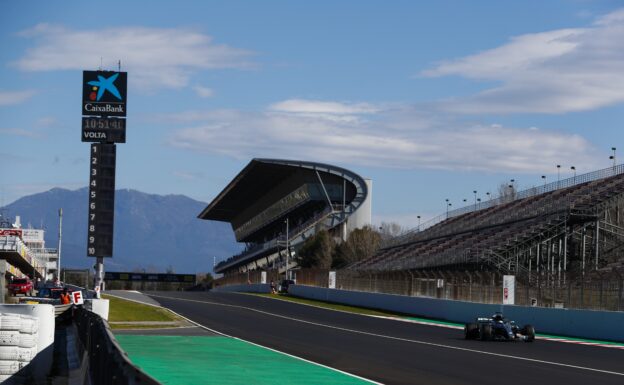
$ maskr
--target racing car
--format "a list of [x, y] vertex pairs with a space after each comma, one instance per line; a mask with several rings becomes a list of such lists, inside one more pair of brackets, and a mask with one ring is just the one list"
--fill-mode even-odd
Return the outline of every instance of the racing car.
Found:
[[466, 324], [464, 330], [465, 339], [478, 339], [484, 341], [494, 340], [511, 341], [521, 340], [527, 342], [533, 342], [535, 338], [535, 330], [533, 326], [528, 324], [521, 328], [512, 321], [504, 317], [502, 313], [497, 312], [490, 317], [480, 317], [476, 318], [475, 322]]

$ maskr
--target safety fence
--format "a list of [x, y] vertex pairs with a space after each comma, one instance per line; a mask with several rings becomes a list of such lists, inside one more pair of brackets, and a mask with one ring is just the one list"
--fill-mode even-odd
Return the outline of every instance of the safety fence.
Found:
[[[466, 301], [491, 304], [501, 304], [503, 299], [503, 275], [496, 272], [475, 271], [411, 270], [387, 272], [367, 271], [336, 270], [335, 288], [344, 290], [414, 296]], [[624, 311], [624, 273], [615, 271], [586, 274], [557, 272], [553, 273], [544, 272], [539, 274], [534, 273], [530, 276], [517, 276], [515, 280], [515, 305], [578, 309]], [[320, 287], [329, 287], [329, 270], [317, 269], [302, 269], [293, 272], [297, 284]], [[217, 280], [217, 285], [227, 285], [263, 282], [261, 271], [254, 271], [249, 273], [232, 275]], [[267, 283], [271, 280], [278, 281], [279, 277], [276, 271], [266, 271]]]
[[137, 385], [159, 385], [159, 382], [135, 367], [117, 343], [109, 327], [100, 316], [79, 307], [75, 309], [74, 320], [78, 331], [78, 335], [82, 345], [88, 354], [90, 375], [90, 384], [97, 385], [120, 385], [124, 384]]

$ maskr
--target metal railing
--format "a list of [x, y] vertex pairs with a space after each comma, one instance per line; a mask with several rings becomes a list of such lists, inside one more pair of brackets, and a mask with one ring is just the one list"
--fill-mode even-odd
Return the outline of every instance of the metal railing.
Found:
[[44, 270], [46, 261], [41, 260], [27, 245], [17, 236], [2, 236], [0, 239], [0, 251], [11, 251], [15, 252], [20, 255], [23, 260], [29, 263], [32, 268], [38, 271], [40, 275], [43, 275]]
[[[406, 270], [389, 272], [336, 270], [336, 289], [413, 296], [496, 304], [502, 303], [503, 287], [502, 283], [503, 275], [498, 272], [475, 271], [419, 270]], [[533, 273], [530, 277], [525, 274], [516, 275], [515, 304], [523, 306], [554, 307], [616, 311], [624, 311], [624, 270], [613, 269], [608, 271], [595, 271], [585, 274], [574, 272], [561, 273], [544, 271], [539, 274]], [[329, 269], [302, 269], [295, 272], [297, 284], [319, 287], [328, 287]], [[216, 280], [221, 285], [228, 285], [250, 283], [260, 283], [261, 272], [255, 271], [250, 274], [233, 275]], [[275, 280], [275, 271], [266, 274]]]
[[400, 244], [409, 240], [416, 234], [446, 220], [447, 219], [497, 206], [503, 204], [543, 194], [602, 179], [622, 174], [624, 174], [624, 164], [618, 165], [549, 183], [538, 187], [532, 187], [516, 193], [513, 197], [507, 196], [503, 196], [452, 210], [437, 216], [415, 227], [396, 237], [387, 240], [382, 247], [389, 247]]
[[[223, 261], [217, 264], [215, 268], [217, 269], [221, 269], [246, 260], [251, 259], [254, 255], [281, 245], [285, 245], [285, 234], [283, 237], [279, 237], [264, 243], [254, 244], [242, 252]], [[290, 229], [289, 234], [289, 240], [295, 239], [304, 232], [314, 226], [319, 222], [323, 220], [334, 212], [331, 208], [327, 208], [306, 221]]]

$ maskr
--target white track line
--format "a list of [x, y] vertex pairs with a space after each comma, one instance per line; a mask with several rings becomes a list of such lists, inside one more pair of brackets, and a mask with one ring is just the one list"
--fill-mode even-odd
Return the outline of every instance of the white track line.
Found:
[[614, 375], [620, 376], [624, 376], [624, 372], [618, 372], [567, 364], [552, 361], [548, 361], [504, 354], [477, 350], [429, 342], [390, 336], [374, 333], [350, 329], [289, 317], [260, 310], [238, 305], [225, 304], [209, 301], [204, 301], [155, 295], [151, 295], [154, 297], [213, 305], [243, 309], [271, 316], [312, 325], [358, 334], [406, 342], [449, 349], [499, 357], [526, 361], [556, 366], [571, 368], [588, 371]]
[[[205, 326], [182, 315], [166, 307], [149, 304], [151, 306], [163, 308], [193, 324], [200, 328], [225, 337], [234, 339], [280, 354], [324, 368], [328, 369], [332, 371], [376, 385], [385, 385], [382, 383], [378, 382], [344, 371], [328, 366], [297, 356], [287, 353], [265, 346], [237, 337], [226, 334]], [[185, 300], [179, 298], [154, 295], [150, 295], [152, 296], [161, 298]], [[148, 303], [137, 300], [130, 300], [138, 303], [147, 304]], [[106, 294], [115, 297], [125, 299], [127, 299], [116, 295]], [[191, 302], [195, 300], [187, 300]], [[199, 303], [203, 301], [195, 301]]]
[[[270, 299], [305, 306], [355, 315], [378, 318], [403, 322], [414, 323], [429, 326], [461, 330], [465, 327], [458, 325], [452, 325], [434, 322], [422, 321], [414, 319], [379, 315], [356, 313], [345, 310], [335, 309], [312, 304], [287, 300], [280, 298], [269, 297]], [[547, 336], [538, 334], [535, 340], [544, 340], [548, 341], [598, 347], [624, 350], [624, 344], [611, 344], [599, 342], [585, 341], [577, 339], [570, 339], [565, 337]], [[246, 293], [236, 292], [236, 294], [247, 295], [266, 298], [268, 297], [254, 295], [253, 293]]]

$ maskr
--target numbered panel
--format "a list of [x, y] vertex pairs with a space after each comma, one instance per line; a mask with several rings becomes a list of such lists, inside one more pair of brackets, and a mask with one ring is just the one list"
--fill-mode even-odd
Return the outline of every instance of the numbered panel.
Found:
[[113, 249], [114, 212], [115, 180], [116, 152], [115, 144], [95, 143], [91, 145], [89, 176], [90, 174], [89, 190], [88, 225], [87, 238], [87, 255], [98, 257], [112, 257]]

